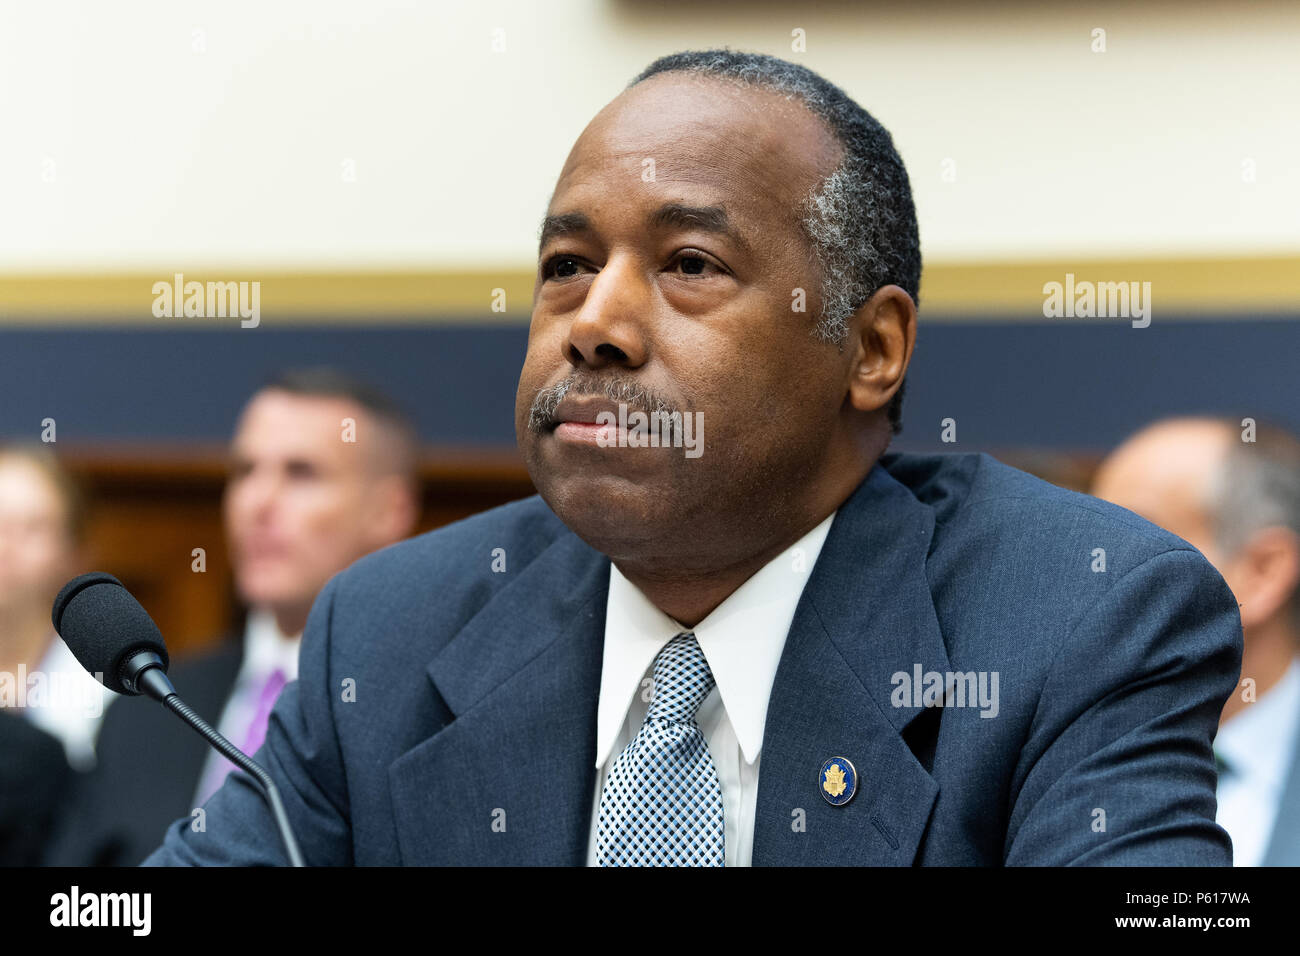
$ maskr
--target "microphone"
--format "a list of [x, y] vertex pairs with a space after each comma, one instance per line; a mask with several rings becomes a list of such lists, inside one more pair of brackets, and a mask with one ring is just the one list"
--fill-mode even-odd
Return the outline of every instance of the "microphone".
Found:
[[54, 600], [51, 622], [79, 664], [113, 692], [129, 696], [145, 695], [160, 702], [206, 739], [211, 746], [257, 780], [269, 805], [292, 866], [306, 866], [294, 836], [278, 790], [268, 773], [217, 731], [180, 699], [166, 673], [169, 660], [164, 640], [155, 622], [118, 579], [106, 573], [95, 572], [78, 576], [67, 583]]
[[[160, 701], [175, 691], [166, 675], [169, 660], [163, 638], [155, 623], [144, 609], [115, 577], [100, 571], [75, 577], [64, 586], [54, 601], [52, 612], [53, 625], [80, 664], [108, 688], [121, 695], [135, 696], [143, 692]], [[158, 674], [141, 683], [141, 678], [148, 670]]]

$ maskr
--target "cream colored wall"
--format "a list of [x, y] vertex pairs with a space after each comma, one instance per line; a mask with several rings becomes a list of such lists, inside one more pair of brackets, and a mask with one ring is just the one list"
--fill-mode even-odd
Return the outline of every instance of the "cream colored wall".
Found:
[[[995, 14], [974, 3], [854, 4], [646, 2], [595, 0], [456, 3], [247, 0], [76, 2], [4, 0], [0, 4], [0, 273], [239, 267], [315, 269], [529, 267], [549, 191], [572, 141], [592, 115], [650, 60], [668, 51], [724, 45], [796, 58], [843, 86], [892, 130], [913, 178], [928, 262], [1052, 256], [1250, 255], [1300, 252], [1300, 3], [1015, 5]], [[1091, 52], [1093, 29], [1106, 30], [1106, 53]], [[795, 29], [806, 31], [807, 52], [790, 51]], [[497, 28], [504, 30], [504, 52], [492, 50]]]

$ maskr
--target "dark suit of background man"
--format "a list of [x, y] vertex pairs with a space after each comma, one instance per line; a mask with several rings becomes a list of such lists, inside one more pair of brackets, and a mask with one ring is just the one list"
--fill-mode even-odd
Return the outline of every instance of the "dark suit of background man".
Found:
[[1161, 421], [1132, 436], [1103, 463], [1093, 483], [1096, 495], [1130, 509], [1193, 544], [1220, 570], [1239, 603], [1245, 641], [1240, 686], [1225, 704], [1215, 747], [1219, 768], [1217, 820], [1232, 837], [1235, 865], [1298, 866], [1300, 857], [1300, 441], [1277, 426], [1198, 418]]
[[40, 862], [46, 840], [67, 793], [72, 772], [58, 738], [4, 709], [0, 709], [0, 803], [0, 866], [30, 866]]
[[[223, 511], [237, 591], [250, 610], [242, 639], [177, 665], [170, 674], [182, 698], [238, 746], [256, 750], [265, 734], [270, 708], [283, 685], [297, 676], [299, 639], [313, 601], [329, 577], [361, 556], [408, 536], [418, 517], [413, 428], [388, 398], [344, 374], [326, 368], [287, 371], [254, 395], [241, 414], [233, 439]], [[100, 736], [96, 771], [80, 785], [46, 861], [58, 865], [136, 865], [158, 845], [169, 822], [204, 804], [233, 767], [184, 724], [139, 701], [120, 701], [108, 715]]]
[[[589, 123], [564, 164], [543, 224], [529, 344], [517, 392], [516, 435], [539, 494], [365, 558], [325, 587], [308, 621], [299, 680], [280, 697], [260, 759], [279, 782], [306, 859], [313, 864], [1229, 864], [1229, 839], [1216, 824], [1212, 736], [1241, 661], [1238, 609], [1218, 573], [1189, 545], [1122, 509], [1050, 486], [983, 456], [886, 456], [915, 339], [921, 260], [908, 177], [886, 131], [843, 93], [804, 68], [762, 55], [712, 51], [661, 58]], [[151, 864], [277, 863], [284, 859], [266, 807], [241, 773], [210, 800], [204, 833], [177, 820]], [[597, 420], [624, 404], [629, 414], [680, 413], [652, 447], [630, 447], [649, 433]]]

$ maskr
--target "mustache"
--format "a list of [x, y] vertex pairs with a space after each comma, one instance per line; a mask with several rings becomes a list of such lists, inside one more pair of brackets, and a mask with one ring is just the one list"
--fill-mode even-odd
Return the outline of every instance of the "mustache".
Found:
[[528, 429], [531, 433], [538, 434], [551, 430], [558, 424], [556, 416], [558, 407], [565, 397], [603, 397], [615, 403], [625, 404], [630, 412], [639, 410], [648, 416], [657, 412], [668, 414], [676, 410], [681, 410], [660, 393], [626, 376], [601, 376], [575, 371], [562, 381], [538, 391], [530, 408]]

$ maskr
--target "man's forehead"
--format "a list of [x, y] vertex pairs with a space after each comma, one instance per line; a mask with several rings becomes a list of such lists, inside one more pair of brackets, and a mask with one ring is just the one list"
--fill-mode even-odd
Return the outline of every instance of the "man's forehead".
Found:
[[552, 202], [552, 212], [562, 212], [575, 200], [592, 201], [591, 192], [624, 185], [628, 181], [689, 189], [693, 204], [747, 207], [752, 214], [765, 206], [785, 210], [831, 171], [841, 147], [820, 120], [797, 101], [769, 90], [681, 74], [666, 74], [652, 78], [621, 94], [597, 115], [579, 137], [562, 170]]
[[57, 512], [60, 498], [51, 481], [37, 465], [21, 458], [0, 458], [0, 506], [19, 504], [24, 512], [41, 506]]
[[234, 450], [259, 451], [271, 450], [295, 452], [314, 451], [332, 453], [339, 450], [346, 418], [353, 418], [357, 423], [358, 429], [367, 427], [369, 422], [364, 420], [364, 411], [348, 400], [329, 396], [302, 396], [270, 390], [258, 394], [247, 406], [240, 418], [232, 443]]
[[1212, 507], [1211, 493], [1230, 435], [1219, 422], [1186, 421], [1165, 423], [1151, 427], [1130, 439], [1113, 454], [1099, 473], [1096, 491], [1104, 497], [1114, 498], [1123, 506], [1142, 514], [1168, 522], [1187, 524], [1207, 516]]

